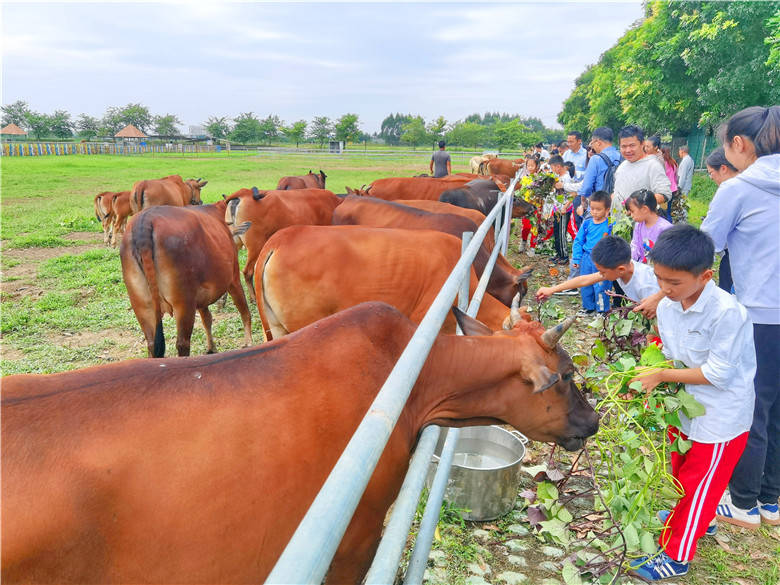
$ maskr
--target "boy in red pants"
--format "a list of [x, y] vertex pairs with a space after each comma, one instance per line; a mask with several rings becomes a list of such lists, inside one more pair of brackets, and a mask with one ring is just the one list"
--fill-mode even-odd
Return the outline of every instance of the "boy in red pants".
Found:
[[635, 574], [651, 582], [683, 575], [688, 572], [688, 564], [695, 554], [698, 539], [706, 533], [735, 466], [744, 449], [752, 420], [755, 399], [753, 382], [756, 366], [752, 324], [743, 305], [711, 281], [714, 246], [708, 235], [689, 225], [681, 224], [667, 230], [660, 235], [650, 255], [660, 288], [666, 296], [657, 307], [658, 327], [665, 357], [685, 363], [685, 369], [661, 369], [639, 377], [643, 390], [648, 392], [663, 382], [685, 383], [686, 389], [707, 409], [703, 415], [690, 419], [680, 412], [681, 429], [670, 427], [670, 439], [679, 435], [693, 443], [685, 454], [672, 453], [672, 472], [685, 493], [672, 511], [659, 513], [665, 524], [659, 543], [661, 547], [658, 553], [632, 561], [631, 568]]

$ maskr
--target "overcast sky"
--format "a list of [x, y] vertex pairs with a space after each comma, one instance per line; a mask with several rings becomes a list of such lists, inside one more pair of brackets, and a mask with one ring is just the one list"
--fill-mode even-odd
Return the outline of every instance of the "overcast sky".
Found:
[[287, 122], [321, 116], [336, 118], [347, 112], [358, 113], [363, 131], [376, 132], [385, 116], [393, 112], [420, 114], [428, 121], [440, 115], [453, 122], [475, 112], [496, 111], [539, 117], [549, 126], [557, 126], [556, 118], [578, 75], [643, 15], [640, 2], [409, 3], [226, 3], [214, 1], [206, 3], [2, 3], [2, 104], [24, 99], [35, 111], [49, 113], [59, 109], [101, 117], [107, 107], [141, 102], [155, 114], [175, 113], [185, 125], [202, 123], [211, 115], [230, 116], [249, 111], [262, 118], [273, 112]]

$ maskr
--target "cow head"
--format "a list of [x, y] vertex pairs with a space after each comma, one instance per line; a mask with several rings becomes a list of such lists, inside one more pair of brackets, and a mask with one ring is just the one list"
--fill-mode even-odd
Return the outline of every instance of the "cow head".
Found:
[[521, 268], [519, 274], [515, 275], [514, 279], [517, 289], [516, 295], [513, 301], [513, 307], [516, 301], [519, 306], [519, 302], [526, 296], [528, 289], [528, 280], [532, 274], [534, 268], [526, 268]]
[[366, 188], [365, 184], [361, 189], [353, 189], [349, 187], [345, 187], [346, 192], [348, 195], [365, 196], [369, 196], [369, 191], [370, 187]]
[[545, 331], [541, 323], [532, 320], [525, 310], [513, 306], [508, 329], [495, 332], [482, 323], [453, 307], [458, 323], [465, 335], [489, 336], [503, 339], [500, 350], [517, 362], [508, 364], [511, 374], [496, 382], [489, 395], [491, 416], [513, 426], [533, 440], [557, 443], [568, 450], [576, 450], [582, 447], [586, 438], [598, 431], [598, 415], [582, 394], [573, 379], [576, 369], [568, 353], [557, 343], [576, 318], [572, 317]]
[[196, 179], [188, 179], [185, 183], [190, 189], [191, 194], [190, 201], [190, 205], [202, 205], [203, 203], [201, 199], [200, 192], [203, 187], [208, 183], [208, 181], [204, 181], [200, 178]]
[[522, 197], [514, 196], [513, 197], [512, 214], [512, 218], [516, 218], [515, 219], [524, 217], [532, 213], [536, 209], [534, 205], [526, 201]]

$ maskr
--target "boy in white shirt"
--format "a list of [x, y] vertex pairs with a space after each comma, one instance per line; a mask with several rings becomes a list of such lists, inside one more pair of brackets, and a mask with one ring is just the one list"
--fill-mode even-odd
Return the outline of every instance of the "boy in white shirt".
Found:
[[638, 302], [659, 293], [659, 287], [653, 269], [648, 265], [632, 260], [630, 246], [625, 240], [616, 236], [604, 236], [594, 247], [591, 253], [591, 258], [598, 272], [576, 277], [551, 287], [543, 287], [537, 290], [536, 295], [537, 301], [542, 301], [554, 294], [575, 288], [590, 286], [603, 281], [613, 281], [617, 280], [627, 297]]
[[636, 379], [647, 393], [663, 382], [685, 383], [687, 389], [706, 409], [704, 414], [691, 420], [680, 413], [681, 428], [668, 427], [669, 440], [679, 436], [692, 442], [692, 447], [684, 454], [671, 452], [672, 473], [683, 490], [683, 495], [673, 510], [659, 512], [659, 517], [666, 522], [659, 542], [661, 549], [657, 554], [640, 558], [630, 563], [634, 573], [648, 581], [655, 581], [687, 574], [689, 562], [694, 556], [698, 539], [706, 532], [738, 460], [745, 447], [752, 421], [755, 397], [753, 382], [756, 366], [752, 324], [745, 308], [731, 295], [720, 289], [711, 281], [714, 244], [708, 235], [687, 224], [681, 224], [662, 232], [650, 254], [659, 286], [665, 297], [658, 305], [657, 312], [659, 334], [666, 358], [682, 361], [686, 368], [655, 370]]

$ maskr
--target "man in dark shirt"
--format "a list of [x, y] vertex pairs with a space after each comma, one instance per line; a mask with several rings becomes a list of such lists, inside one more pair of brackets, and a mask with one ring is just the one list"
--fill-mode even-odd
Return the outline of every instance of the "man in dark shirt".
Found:
[[430, 163], [430, 170], [434, 178], [442, 177], [451, 174], [451, 159], [450, 154], [445, 151], [445, 141], [442, 140], [438, 142], [439, 150], [433, 153]]

